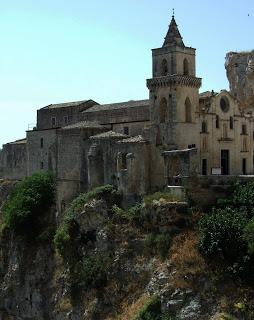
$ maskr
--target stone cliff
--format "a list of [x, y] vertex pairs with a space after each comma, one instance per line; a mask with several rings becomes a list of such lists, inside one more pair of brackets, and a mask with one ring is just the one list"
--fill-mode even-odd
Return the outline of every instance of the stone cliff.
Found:
[[226, 59], [225, 66], [230, 87], [230, 90], [234, 97], [238, 99], [241, 107], [254, 107], [254, 50], [249, 52], [230, 52], [226, 55]]
[[[2, 229], [0, 237], [0, 320], [112, 320], [170, 320], [174, 319], [187, 320], [252, 319], [241, 317], [241, 312], [233, 306], [244, 299], [244, 305], [248, 305], [250, 292], [230, 280], [216, 278], [216, 272], [210, 273], [209, 266], [198, 250], [196, 225], [198, 213], [192, 214], [183, 199], [174, 199], [167, 194], [159, 193], [144, 198], [142, 204], [127, 210], [122, 209], [118, 198], [104, 189], [95, 192], [79, 196], [68, 209], [58, 231], [55, 243], [49, 234], [42, 236], [31, 243], [14, 236], [12, 230]], [[45, 214], [50, 224], [54, 215], [54, 208]], [[2, 192], [3, 196], [0, 200], [2, 204], [6, 198], [6, 192]], [[226, 313], [233, 313], [236, 317], [229, 317]]]

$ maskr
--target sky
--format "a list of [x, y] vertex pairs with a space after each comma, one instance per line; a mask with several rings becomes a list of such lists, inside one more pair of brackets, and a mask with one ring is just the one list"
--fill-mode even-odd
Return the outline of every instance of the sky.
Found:
[[52, 103], [91, 99], [101, 103], [108, 103], [148, 98], [149, 94], [146, 85], [146, 79], [151, 77], [151, 49], [161, 47], [170, 22], [173, 8], [175, 9], [175, 17], [186, 46], [196, 47], [197, 76], [204, 78], [201, 91], [229, 89], [224, 66], [226, 52], [232, 51], [254, 50], [254, 0], [235, 1], [231, 0], [171, 0], [106, 0], [32, 0], [0, 0], [0, 145], [25, 137], [25, 131], [36, 124], [36, 110]]

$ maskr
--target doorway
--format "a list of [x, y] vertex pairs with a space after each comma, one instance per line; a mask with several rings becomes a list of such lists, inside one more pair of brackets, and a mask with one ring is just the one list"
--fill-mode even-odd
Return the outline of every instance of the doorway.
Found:
[[229, 150], [221, 150], [221, 174], [224, 175], [229, 175], [229, 162], [230, 164], [229, 157]]

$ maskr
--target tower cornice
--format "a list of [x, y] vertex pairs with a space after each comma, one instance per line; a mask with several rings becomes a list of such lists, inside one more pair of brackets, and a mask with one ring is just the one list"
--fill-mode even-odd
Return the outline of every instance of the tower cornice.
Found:
[[163, 87], [176, 86], [184, 86], [189, 87], [200, 88], [202, 83], [202, 79], [197, 77], [182, 75], [168, 75], [166, 76], [156, 77], [151, 79], [147, 79], [147, 86], [149, 90]]

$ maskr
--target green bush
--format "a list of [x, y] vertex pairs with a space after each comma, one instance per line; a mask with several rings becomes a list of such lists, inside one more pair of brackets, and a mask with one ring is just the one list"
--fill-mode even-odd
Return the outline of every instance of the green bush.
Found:
[[71, 204], [64, 214], [64, 221], [57, 230], [55, 235], [54, 242], [55, 246], [59, 253], [68, 264], [73, 263], [76, 261], [79, 261], [80, 257], [79, 250], [83, 243], [84, 243], [88, 240], [80, 233], [79, 226], [75, 220], [75, 216], [82, 211], [84, 205], [93, 199], [104, 199], [107, 203], [110, 210], [113, 205], [120, 203], [120, 195], [113, 186], [107, 185], [96, 188], [89, 192], [80, 194]]
[[145, 252], [149, 254], [155, 255], [159, 255], [162, 260], [164, 260], [166, 259], [171, 242], [171, 238], [169, 234], [167, 233], [163, 233], [155, 234], [157, 233], [153, 233], [148, 235], [147, 235], [145, 239]]
[[254, 219], [252, 219], [246, 226], [244, 230], [244, 234], [243, 236], [246, 241], [248, 245], [248, 252], [250, 255], [254, 255]]
[[246, 243], [243, 237], [243, 231], [248, 221], [247, 216], [245, 212], [240, 212], [233, 210], [230, 208], [223, 209], [214, 209], [212, 213], [205, 214], [201, 219], [199, 223], [199, 246], [202, 252], [203, 253], [208, 256], [219, 256], [225, 259], [232, 261], [241, 254], [246, 251]]
[[144, 207], [142, 203], [137, 203], [136, 205], [132, 207], [127, 210], [125, 210], [117, 206], [118, 205], [113, 206], [112, 211], [114, 215], [115, 218], [119, 218], [121, 220], [138, 224], [140, 226], [142, 226], [143, 223], [147, 218], [149, 214], [149, 210], [148, 209]]
[[134, 318], [136, 319], [133, 320], [161, 320], [161, 304], [160, 300], [158, 296], [153, 296], [143, 307], [139, 312], [138, 316]]
[[254, 215], [254, 182], [242, 183], [238, 182], [230, 188], [230, 192], [229, 196], [225, 199], [219, 199], [218, 202], [217, 207], [220, 208], [230, 207], [233, 209], [239, 209], [246, 212], [248, 216], [248, 218], [252, 218]]
[[173, 319], [168, 313], [162, 312], [161, 307], [161, 302], [159, 297], [155, 295], [156, 296], [152, 296], [149, 300], [143, 307], [139, 312], [138, 315], [132, 320], [171, 320]]
[[21, 182], [17, 184], [3, 208], [3, 214], [4, 222], [8, 228], [9, 228], [19, 235], [33, 238], [39, 234], [43, 218], [46, 212], [54, 202], [55, 194], [55, 185], [53, 175], [49, 173], [36, 173], [31, 176], [26, 178]]
[[100, 288], [106, 285], [107, 279], [107, 272], [106, 268], [107, 262], [102, 257], [98, 256], [89, 256], [83, 258], [80, 262], [75, 265], [75, 269], [72, 270], [71, 279], [71, 287], [72, 295], [79, 293], [82, 289], [87, 291], [93, 288]]

